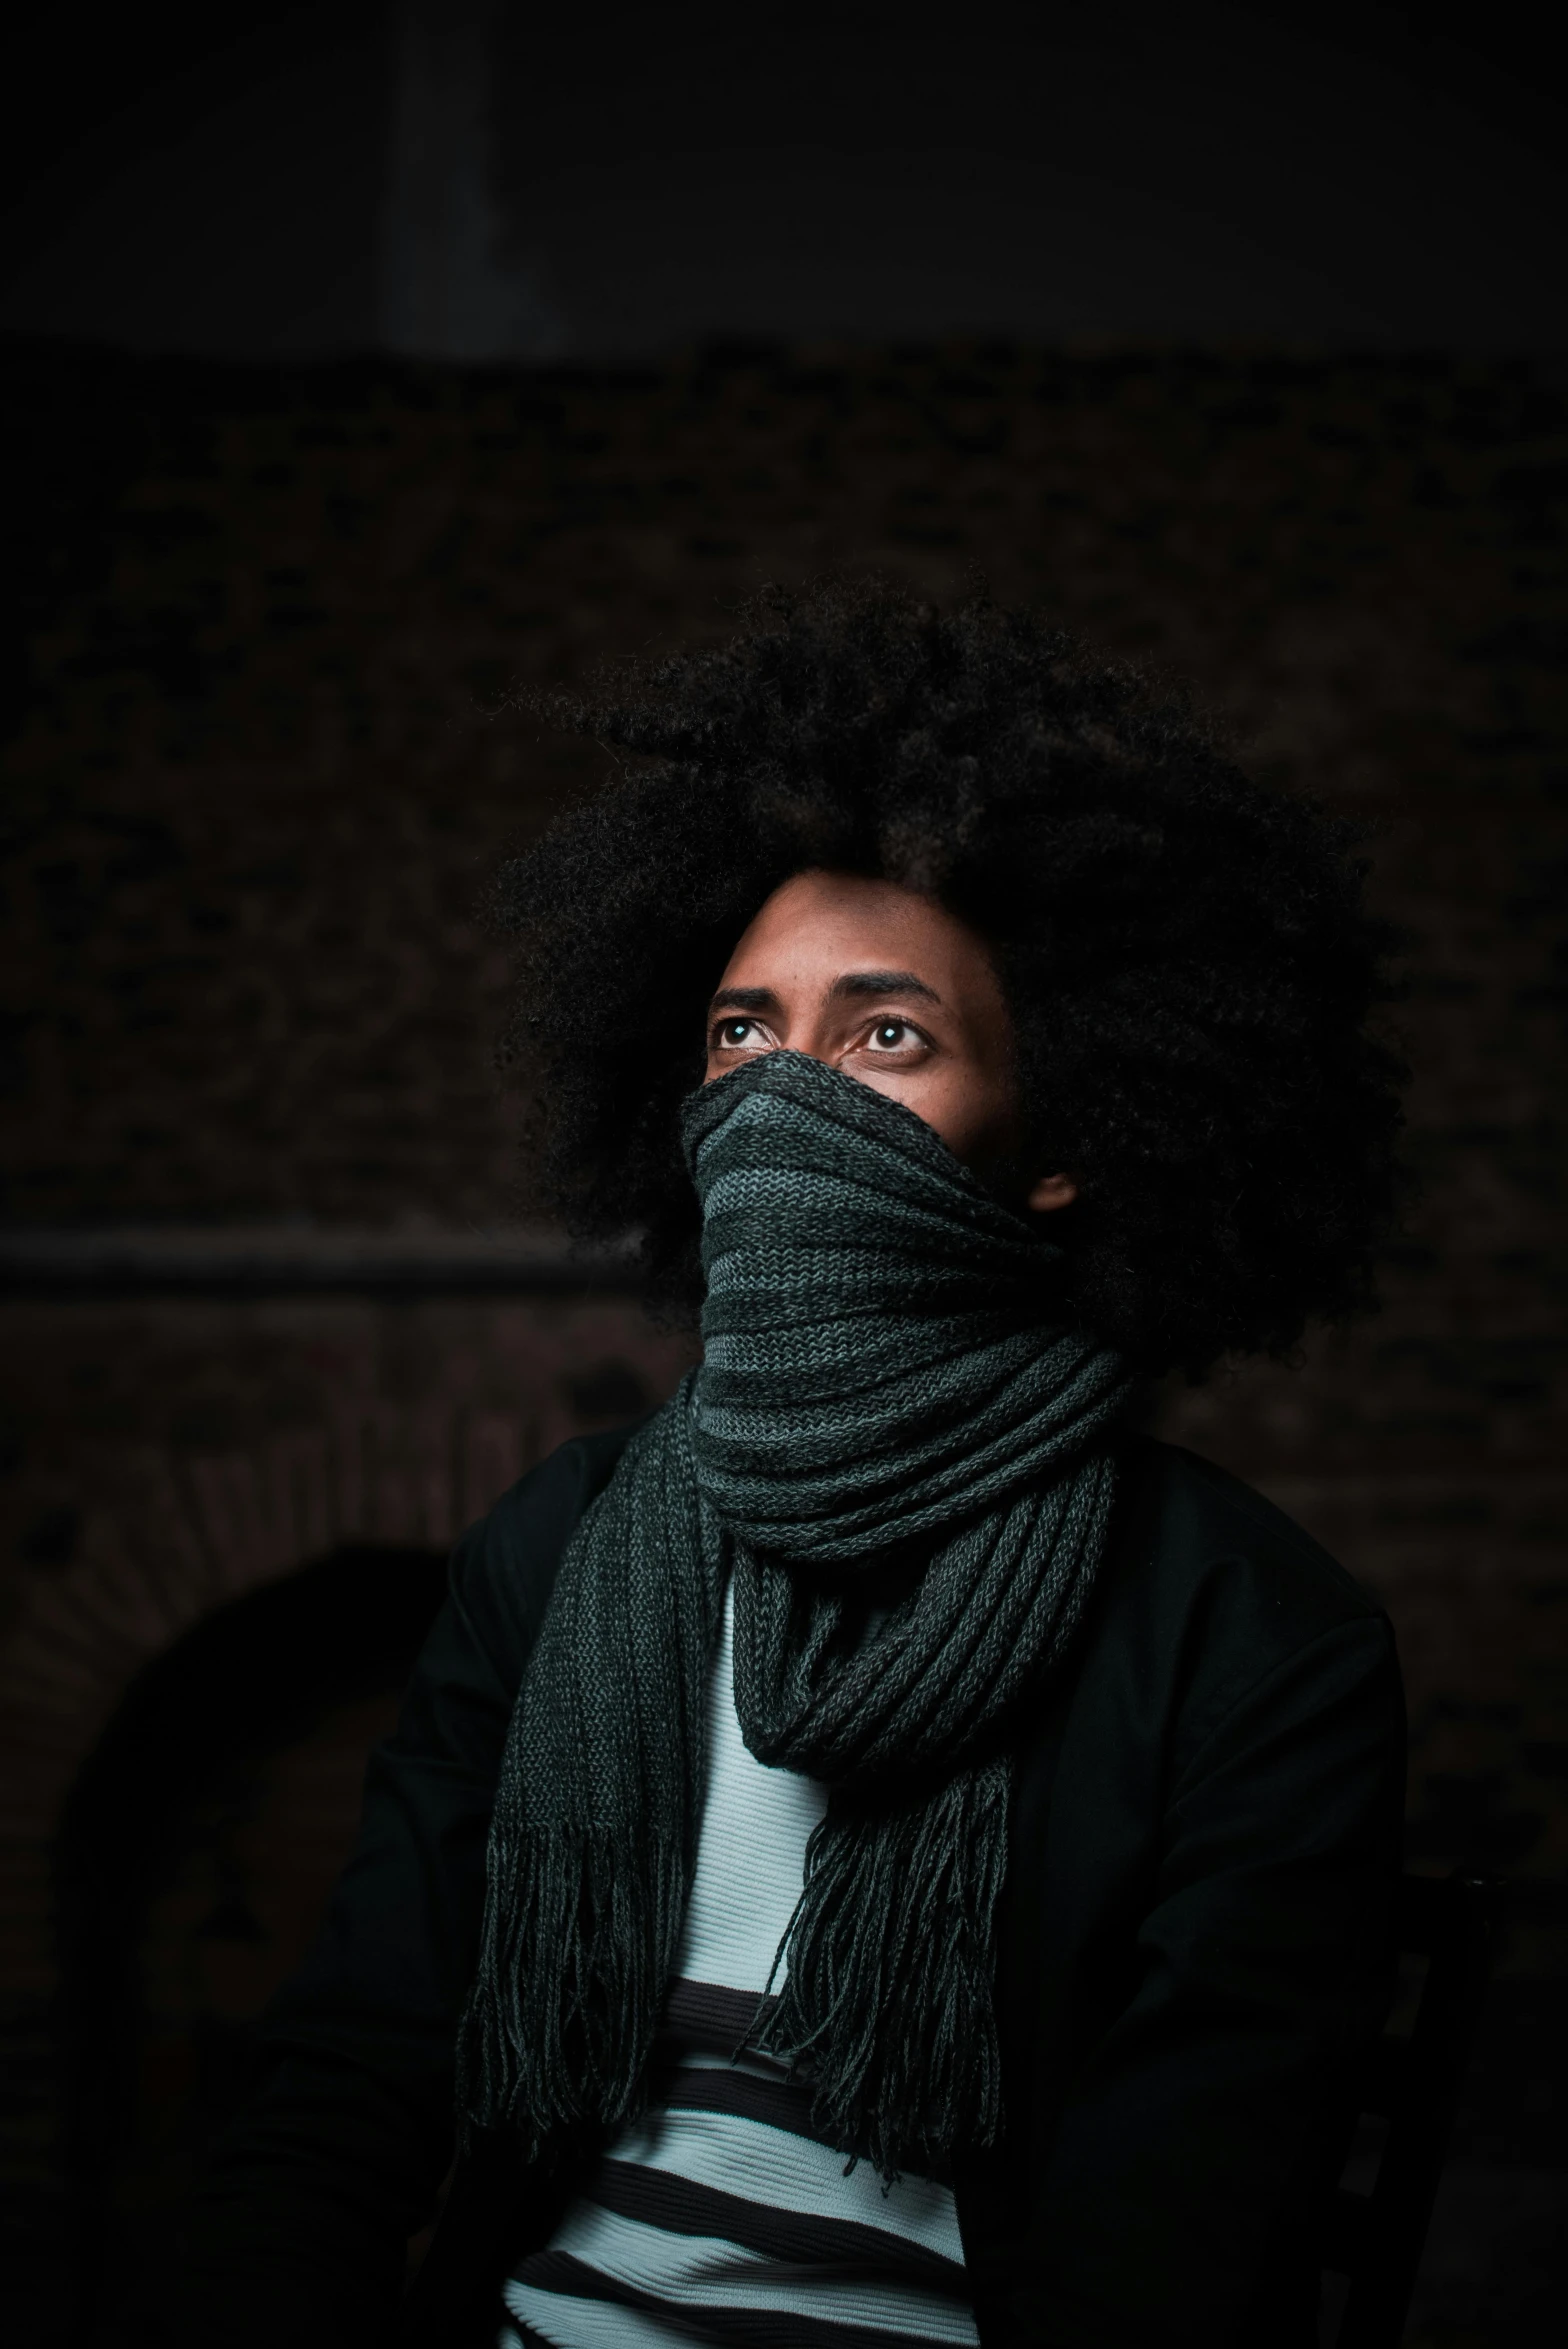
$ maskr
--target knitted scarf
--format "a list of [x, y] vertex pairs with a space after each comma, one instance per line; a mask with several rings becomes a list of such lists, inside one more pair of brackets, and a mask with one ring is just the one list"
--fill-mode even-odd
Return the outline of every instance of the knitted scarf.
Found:
[[728, 1576], [734, 1576], [734, 1704], [755, 1758], [826, 1781], [829, 1805], [808, 1846], [803, 1890], [748, 2039], [813, 2083], [816, 2124], [889, 2176], [995, 2140], [1000, 2114], [991, 1921], [1006, 1862], [1007, 1731], [1021, 1695], [1063, 1653], [1103, 1552], [1114, 1480], [1109, 1441], [1129, 1388], [1120, 1358], [1058, 1317], [1059, 1250], [988, 1194], [914, 1113], [807, 1056], [776, 1050], [700, 1089], [683, 1107], [685, 1150], [703, 1208], [704, 1360], [638, 1434], [569, 1542], [509, 1729], [490, 1833], [482, 1954], [459, 2038], [458, 2100], [464, 2126], [519, 2129], [536, 2159], [635, 2112], [681, 1930], [704, 1791], [706, 1689]]

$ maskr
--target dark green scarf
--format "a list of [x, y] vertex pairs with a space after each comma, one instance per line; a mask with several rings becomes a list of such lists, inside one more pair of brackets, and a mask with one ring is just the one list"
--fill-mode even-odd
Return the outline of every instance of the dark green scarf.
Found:
[[705, 1695], [728, 1574], [735, 1576], [734, 1697], [745, 1741], [756, 1758], [827, 1782], [828, 1812], [811, 1839], [780, 1995], [762, 2002], [751, 2039], [813, 2082], [818, 2124], [890, 2175], [993, 2140], [1000, 2116], [991, 1921], [1006, 1862], [1007, 1728], [1017, 1700], [1066, 1646], [1102, 1555], [1114, 1481], [1109, 1442], [1129, 1385], [1118, 1357], [1057, 1318], [1058, 1251], [985, 1191], [914, 1114], [808, 1056], [774, 1051], [697, 1092], [683, 1110], [687, 1154], [704, 1212], [704, 1362], [633, 1442], [570, 1542], [511, 1722], [492, 1823], [482, 1953], [459, 2044], [459, 2109], [468, 2124], [521, 2130], [536, 2156], [635, 2110], [683, 1920], [705, 1781]]

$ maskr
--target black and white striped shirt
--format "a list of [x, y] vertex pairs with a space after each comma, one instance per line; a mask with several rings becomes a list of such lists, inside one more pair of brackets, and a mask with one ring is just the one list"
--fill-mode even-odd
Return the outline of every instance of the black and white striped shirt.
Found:
[[888, 2191], [866, 2161], [846, 2175], [844, 2157], [811, 2130], [809, 2089], [763, 2058], [731, 2056], [752, 2018], [801, 1886], [806, 1843], [826, 1804], [817, 1782], [757, 1763], [743, 1744], [733, 1702], [729, 1600], [709, 1694], [709, 1780], [676, 1977], [668, 1994], [646, 2115], [623, 2130], [544, 2248], [521, 2262], [506, 2286], [501, 2349], [690, 2349], [694, 2343], [745, 2343], [748, 2349], [897, 2349], [978, 2343], [951, 2189], [907, 2174]]

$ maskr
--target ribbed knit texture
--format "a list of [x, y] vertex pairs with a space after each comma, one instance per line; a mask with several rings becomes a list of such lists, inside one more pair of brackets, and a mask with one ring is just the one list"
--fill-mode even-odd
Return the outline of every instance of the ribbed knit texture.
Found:
[[812, 1838], [780, 1996], [760, 2004], [750, 2038], [811, 2080], [818, 2126], [888, 2176], [993, 2140], [1000, 2120], [991, 1921], [1006, 1862], [1007, 1724], [1018, 1697], [1065, 1649], [1104, 1550], [1113, 1485], [1110, 1438], [1129, 1389], [1119, 1358], [1057, 1317], [1058, 1252], [986, 1191], [913, 1113], [807, 1056], [764, 1054], [689, 1098], [685, 1147], [704, 1212], [704, 1361], [634, 1441], [569, 1544], [511, 1723], [492, 1822], [483, 1946], [459, 2044], [459, 2112], [469, 2124], [520, 2129], [535, 2156], [636, 2110], [684, 1914], [704, 1782], [704, 1697], [727, 1574], [735, 1576], [735, 1701], [753, 1755], [828, 1783], [829, 1811]]

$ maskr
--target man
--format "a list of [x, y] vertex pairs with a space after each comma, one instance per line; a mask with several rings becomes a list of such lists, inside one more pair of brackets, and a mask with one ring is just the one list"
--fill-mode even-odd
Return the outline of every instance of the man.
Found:
[[[533, 699], [642, 762], [507, 871], [497, 903], [520, 943], [514, 1056], [529, 1073], [540, 1179], [582, 1233], [638, 1232], [654, 1297], [701, 1313], [702, 1365], [640, 1428], [565, 1446], [464, 1537], [395, 1737], [371, 1765], [361, 1839], [314, 1956], [270, 2018], [265, 2080], [217, 2158], [193, 2240], [191, 2330], [210, 2341], [664, 2344], [1280, 2344], [1315, 2339], [1314, 2211], [1346, 2121], [1351, 2066], [1382, 2014], [1404, 1771], [1399, 1680], [1387, 1621], [1308, 1538], [1233, 1479], [1133, 1432], [1139, 1379], [1294, 1343], [1306, 1319], [1365, 1301], [1371, 1247], [1390, 1210], [1397, 1067], [1369, 1031], [1382, 950], [1341, 828], [1247, 783], [1190, 713], [981, 598], [942, 618], [875, 582], [760, 597], [727, 648], [618, 675], [585, 703]], [[433, 2249], [400, 2307], [404, 2243], [427, 2223], [456, 2148], [458, 2164]]]

